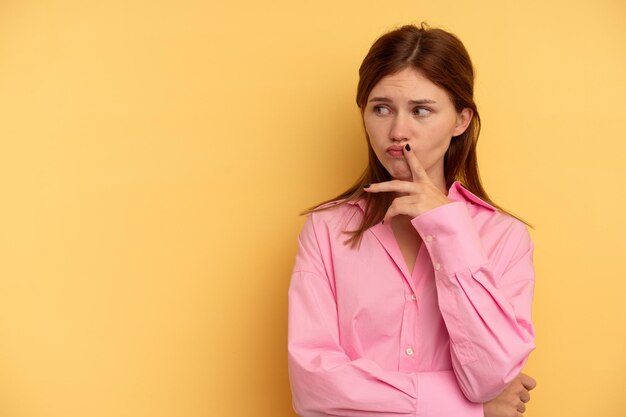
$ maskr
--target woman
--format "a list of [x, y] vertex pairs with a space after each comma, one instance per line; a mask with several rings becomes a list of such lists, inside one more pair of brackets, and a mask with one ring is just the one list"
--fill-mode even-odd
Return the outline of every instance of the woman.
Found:
[[492, 202], [484, 191], [477, 171], [476, 146], [481, 122], [473, 98], [473, 67], [463, 44], [453, 34], [422, 26], [405, 26], [384, 35], [375, 42], [362, 63], [356, 101], [361, 111], [369, 150], [369, 165], [355, 185], [341, 195], [305, 212], [309, 215], [299, 237], [299, 247], [289, 289], [288, 367], [295, 411], [302, 416], [407, 416], [494, 417], [521, 416], [536, 381], [520, 372], [535, 346], [531, 310], [534, 285], [533, 246], [525, 223]]

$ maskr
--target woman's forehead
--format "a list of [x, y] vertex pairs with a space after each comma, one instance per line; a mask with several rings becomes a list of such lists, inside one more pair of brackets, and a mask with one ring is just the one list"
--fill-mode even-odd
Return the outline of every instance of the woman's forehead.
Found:
[[447, 95], [446, 91], [428, 79], [420, 72], [412, 68], [407, 68], [403, 70], [383, 77], [372, 89], [369, 95], [368, 101], [374, 98], [385, 98], [393, 100], [409, 100], [419, 101], [428, 99], [437, 101]]

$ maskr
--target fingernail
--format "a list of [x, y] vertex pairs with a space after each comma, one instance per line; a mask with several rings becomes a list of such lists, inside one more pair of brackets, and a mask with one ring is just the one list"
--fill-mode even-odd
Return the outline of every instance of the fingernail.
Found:
[[371, 184], [366, 184], [362, 187], [365, 188], [369, 188]]
[[411, 149], [409, 144], [408, 143], [405, 145], [405, 149], [408, 151], [412, 150]]

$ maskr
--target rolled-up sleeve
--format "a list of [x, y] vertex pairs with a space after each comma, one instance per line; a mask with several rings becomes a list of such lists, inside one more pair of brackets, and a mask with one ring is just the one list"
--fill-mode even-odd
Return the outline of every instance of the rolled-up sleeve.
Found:
[[499, 237], [490, 258], [464, 202], [453, 202], [437, 207], [411, 220], [427, 248], [434, 268], [439, 306], [451, 339], [450, 347], [453, 369], [463, 393], [473, 402], [485, 402], [496, 397], [522, 370], [534, 345], [535, 332], [531, 320], [531, 308], [534, 288], [533, 245], [526, 226], [512, 217], [506, 228], [500, 228]]

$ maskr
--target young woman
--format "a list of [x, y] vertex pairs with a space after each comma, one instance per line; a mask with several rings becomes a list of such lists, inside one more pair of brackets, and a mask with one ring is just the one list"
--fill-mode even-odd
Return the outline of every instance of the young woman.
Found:
[[473, 97], [473, 66], [461, 40], [446, 31], [422, 26], [409, 25], [385, 34], [375, 42], [362, 63], [356, 101], [362, 113], [369, 154], [368, 167], [355, 185], [340, 195], [310, 210], [300, 235], [298, 251], [289, 289], [288, 367], [295, 411], [302, 416], [406, 416], [495, 417], [522, 416], [536, 381], [521, 372], [535, 346], [531, 312], [534, 285], [533, 246], [525, 222], [496, 205], [482, 189], [475, 150], [481, 123]]

